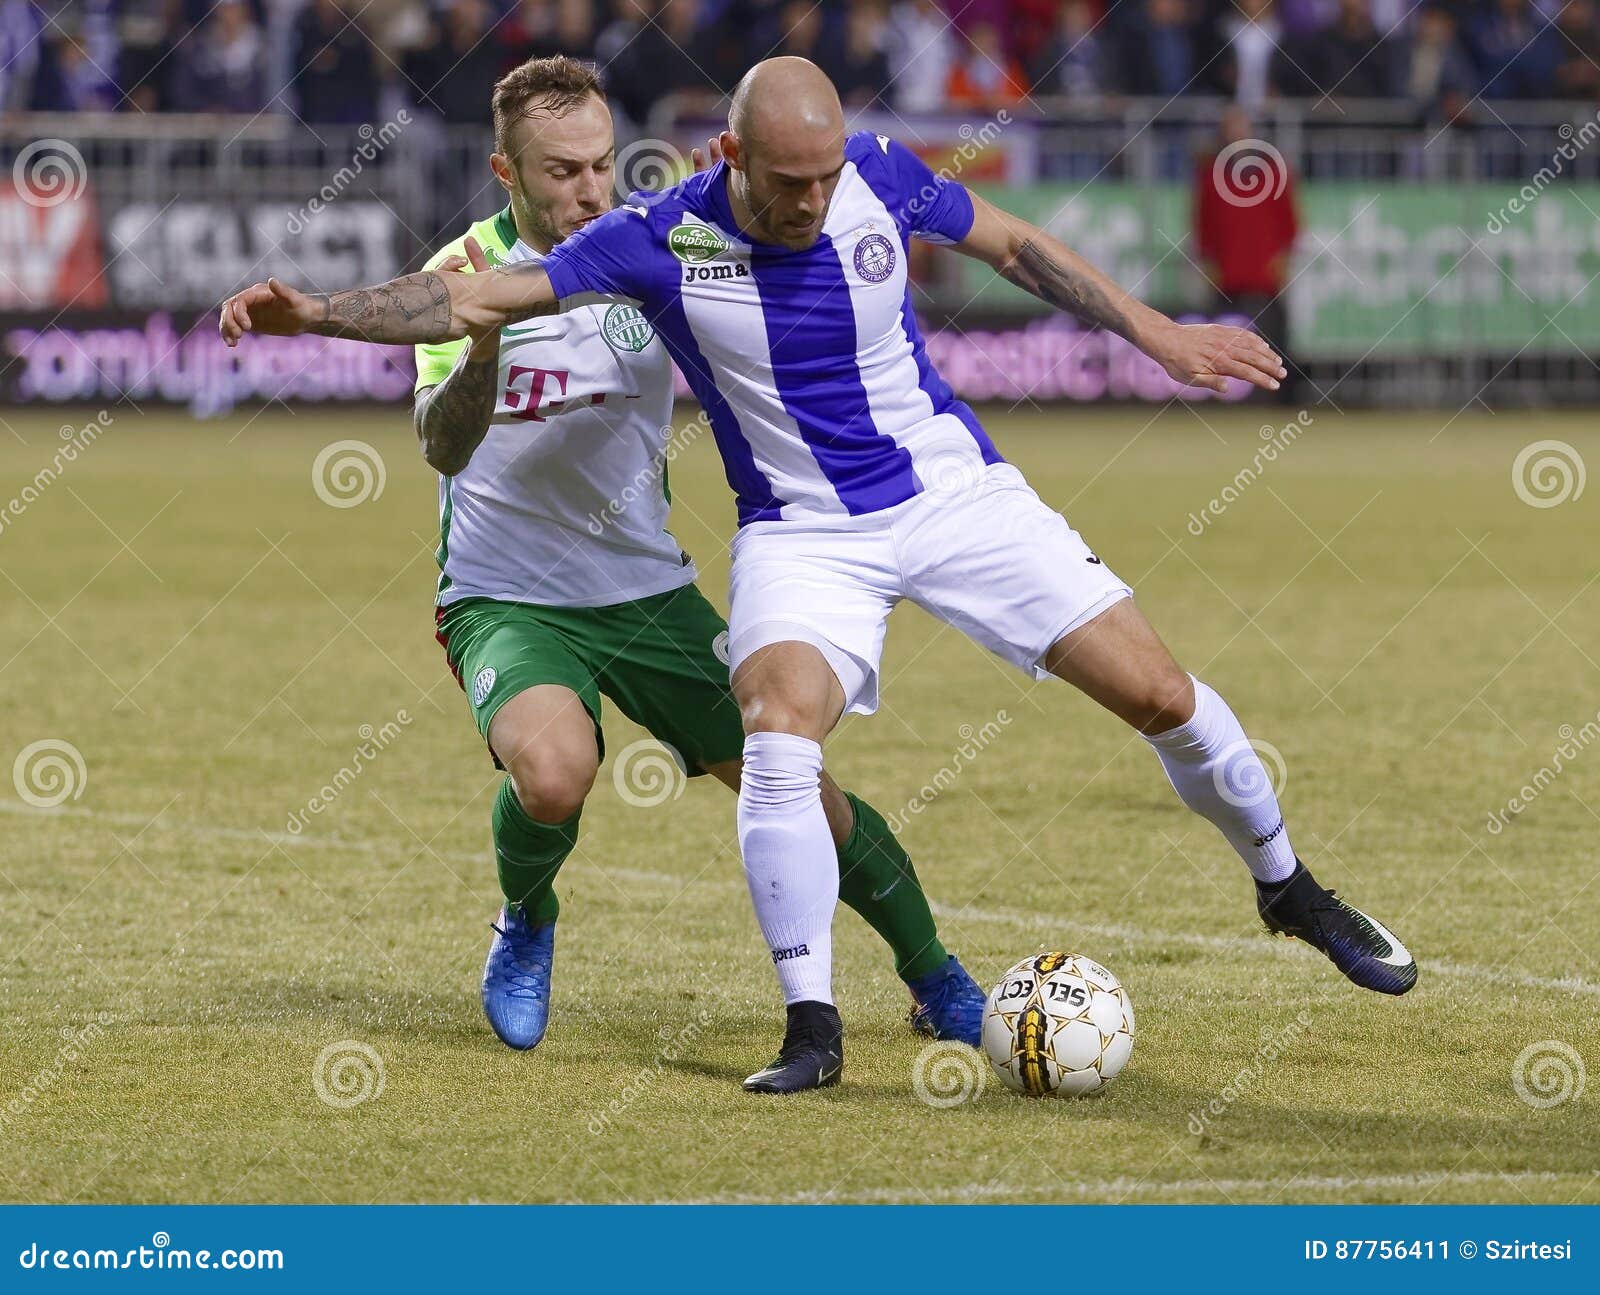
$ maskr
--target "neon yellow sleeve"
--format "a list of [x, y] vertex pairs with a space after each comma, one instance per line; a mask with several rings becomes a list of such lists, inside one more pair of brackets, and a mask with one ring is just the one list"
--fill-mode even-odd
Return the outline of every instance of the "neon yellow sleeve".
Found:
[[[460, 355], [468, 344], [466, 338], [455, 341], [417, 345], [414, 349], [417, 375], [413, 393], [438, 384], [452, 371]], [[427, 263], [425, 269], [433, 269], [451, 255], [465, 256], [465, 235], [438, 251]]]
[[[475, 223], [459, 238], [439, 250], [426, 264], [425, 269], [433, 269], [450, 256], [465, 256], [465, 241], [468, 236], [477, 238], [491, 267], [500, 265], [516, 237], [516, 230], [508, 207], [493, 218]], [[451, 342], [418, 345], [414, 348], [417, 373], [414, 392], [436, 385], [449, 375], [468, 342], [463, 339]]]

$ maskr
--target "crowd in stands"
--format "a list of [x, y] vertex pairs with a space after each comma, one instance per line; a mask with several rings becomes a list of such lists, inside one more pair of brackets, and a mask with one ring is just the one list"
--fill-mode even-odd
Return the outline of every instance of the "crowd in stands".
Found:
[[1224, 95], [1252, 110], [1282, 98], [1404, 100], [1410, 117], [1449, 120], [1476, 101], [1600, 97], [1600, 13], [1594, 0], [822, 0], [238, 0], [0, 0], [0, 106], [7, 110], [292, 113], [308, 124], [375, 121], [383, 104], [405, 101], [450, 123], [486, 122], [489, 86], [502, 71], [532, 55], [563, 52], [599, 61], [617, 106], [638, 123], [669, 93], [710, 107], [755, 59], [777, 52], [806, 55], [825, 67], [852, 105], [879, 104], [904, 114], [950, 109], [990, 111], [1032, 100], [1111, 109], [1122, 96]]

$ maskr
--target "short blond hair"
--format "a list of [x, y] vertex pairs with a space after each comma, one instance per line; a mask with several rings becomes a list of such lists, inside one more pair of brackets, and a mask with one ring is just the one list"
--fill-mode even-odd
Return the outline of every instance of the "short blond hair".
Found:
[[577, 107], [592, 94], [605, 102], [605, 94], [596, 66], [563, 55], [530, 59], [511, 70], [494, 85], [491, 103], [496, 150], [508, 153], [512, 124], [536, 111], [562, 116]]

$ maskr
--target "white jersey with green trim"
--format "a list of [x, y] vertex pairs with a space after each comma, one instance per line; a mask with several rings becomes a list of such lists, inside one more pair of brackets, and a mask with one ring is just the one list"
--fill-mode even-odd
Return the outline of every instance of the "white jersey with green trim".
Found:
[[[475, 597], [558, 606], [606, 606], [670, 591], [695, 580], [695, 567], [667, 529], [669, 501], [665, 455], [672, 433], [672, 363], [650, 324], [632, 305], [600, 304], [505, 327], [501, 332], [497, 403], [491, 426], [464, 471], [441, 481], [440, 605]], [[541, 260], [538, 253], [519, 240], [502, 256], [505, 262]]]

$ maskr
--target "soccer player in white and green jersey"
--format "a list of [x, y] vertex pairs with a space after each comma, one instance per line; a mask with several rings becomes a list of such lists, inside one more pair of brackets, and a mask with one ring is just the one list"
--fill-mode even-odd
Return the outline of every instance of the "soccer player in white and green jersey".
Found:
[[[426, 459], [440, 474], [438, 635], [492, 754], [508, 774], [493, 805], [493, 835], [504, 904], [486, 965], [482, 996], [497, 1036], [516, 1049], [536, 1046], [547, 1028], [557, 898], [552, 884], [577, 839], [581, 810], [602, 758], [601, 695], [674, 750], [691, 776], [707, 772], [737, 791], [745, 734], [729, 685], [726, 623], [695, 586], [695, 567], [668, 531], [665, 449], [672, 432], [672, 366], [650, 324], [631, 306], [611, 303], [500, 330], [480, 340], [417, 347], [416, 427]], [[437, 254], [432, 264], [478, 268], [537, 259], [612, 206], [613, 135], [610, 116], [593, 70], [568, 58], [524, 63], [497, 83], [492, 97], [497, 149], [490, 162], [510, 205]], [[842, 896], [888, 941], [915, 1002], [913, 1022], [926, 1033], [977, 1043], [984, 995], [942, 945], [910, 861], [878, 812], [823, 777], [823, 794], [838, 855]]]

